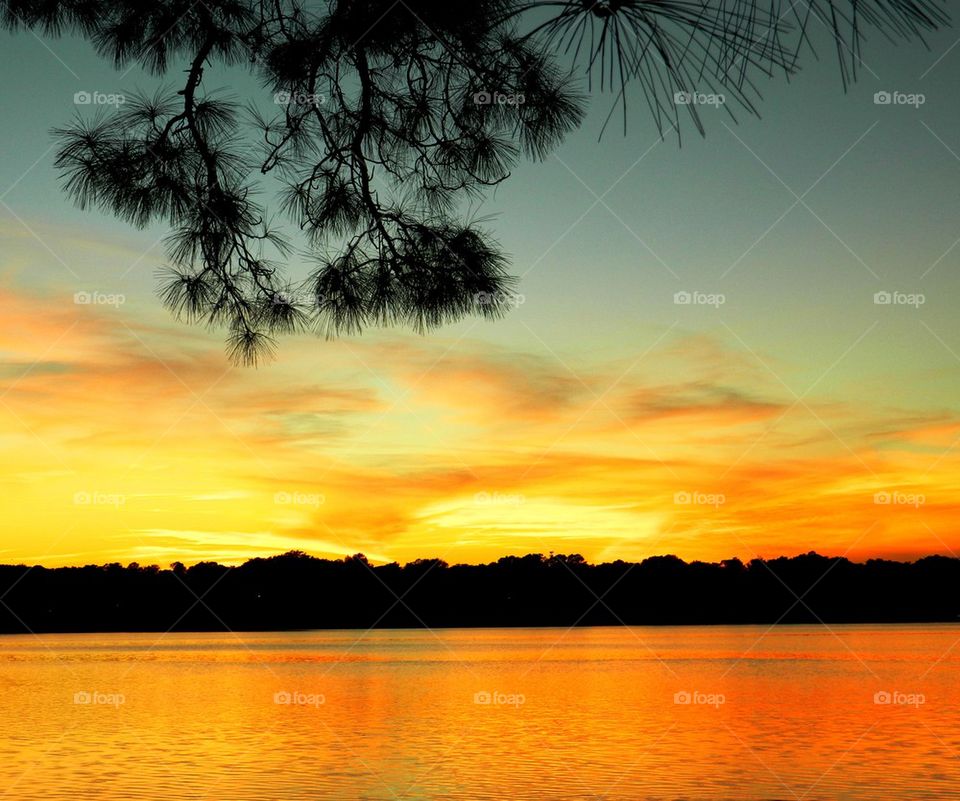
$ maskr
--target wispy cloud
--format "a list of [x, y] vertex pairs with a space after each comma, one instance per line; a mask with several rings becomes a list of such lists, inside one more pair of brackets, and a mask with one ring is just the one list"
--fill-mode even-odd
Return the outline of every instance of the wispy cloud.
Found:
[[320, 345], [307, 339], [290, 341], [287, 360], [257, 371], [234, 368], [225, 363], [218, 338], [156, 318], [7, 289], [0, 290], [0, 422], [2, 506], [9, 560], [66, 561], [216, 559], [231, 561], [293, 548], [331, 556], [360, 552], [381, 560], [437, 556], [476, 561], [528, 550], [579, 551], [589, 558], [630, 558], [671, 551], [687, 558], [770, 556], [814, 549], [863, 555], [919, 553], [960, 547], [951, 526], [958, 510], [960, 420], [947, 412], [892, 409], [816, 393], [801, 404], [767, 371], [754, 369], [736, 345], [720, 336], [670, 336], [633, 370], [630, 361], [574, 360], [479, 342], [384, 334]]

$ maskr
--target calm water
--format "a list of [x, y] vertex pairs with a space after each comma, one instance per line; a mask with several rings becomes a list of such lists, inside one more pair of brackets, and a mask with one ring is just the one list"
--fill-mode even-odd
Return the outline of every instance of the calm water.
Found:
[[235, 801], [290, 799], [835, 799], [940, 799], [960, 796], [960, 626], [764, 627], [473, 630], [224, 634], [45, 635], [0, 638], [0, 796], [9, 799], [201, 799]]

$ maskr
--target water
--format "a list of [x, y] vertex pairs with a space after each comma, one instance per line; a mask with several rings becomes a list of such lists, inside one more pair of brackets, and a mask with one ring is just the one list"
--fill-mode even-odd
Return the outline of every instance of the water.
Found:
[[230, 801], [296, 799], [827, 799], [939, 799], [960, 796], [960, 706], [957, 702], [960, 626], [697, 627], [268, 633], [264, 634], [108, 634], [0, 637], [0, 792], [6, 799], [200, 799]]

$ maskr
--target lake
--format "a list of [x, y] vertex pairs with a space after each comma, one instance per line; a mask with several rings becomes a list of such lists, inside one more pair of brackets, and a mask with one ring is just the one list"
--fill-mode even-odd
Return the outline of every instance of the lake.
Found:
[[0, 721], [0, 786], [8, 799], [198, 799], [236, 801], [291, 799], [837, 799], [940, 799], [960, 796], [960, 625], [712, 627], [335, 631], [267, 633], [17, 635], [0, 638]]

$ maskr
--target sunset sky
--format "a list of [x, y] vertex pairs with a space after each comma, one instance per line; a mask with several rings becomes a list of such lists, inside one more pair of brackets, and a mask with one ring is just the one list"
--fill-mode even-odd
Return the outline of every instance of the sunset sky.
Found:
[[[598, 100], [584, 127], [543, 164], [526, 164], [475, 209], [511, 256], [523, 303], [499, 323], [469, 320], [423, 336], [390, 328], [329, 342], [309, 335], [281, 340], [278, 359], [255, 370], [228, 364], [221, 334], [172, 321], [155, 296], [155, 270], [164, 263], [161, 227], [138, 231], [100, 212], [77, 210], [58, 188], [51, 131], [77, 113], [74, 92], [152, 90], [157, 82], [137, 69], [118, 74], [83, 42], [2, 34], [3, 96], [0, 179], [0, 563], [233, 562], [292, 549], [333, 557], [362, 552], [376, 562], [430, 557], [473, 562], [529, 552], [579, 552], [592, 561], [673, 553], [687, 560], [789, 555], [812, 550], [859, 559], [960, 553], [960, 244], [960, 112], [956, 100], [960, 55], [955, 28], [931, 38], [929, 47], [870, 42], [861, 81], [846, 94], [827, 50], [790, 83], [778, 78], [763, 84], [762, 120], [705, 108], [706, 139], [691, 127], [662, 141], [638, 102], [627, 138], [614, 128], [596, 141], [610, 98]], [[258, 90], [253, 78], [211, 71], [204, 81], [240, 96]], [[923, 93], [921, 106], [874, 104], [877, 91]], [[723, 297], [717, 304], [677, 304], [678, 291]], [[914, 303], [876, 303], [884, 291]], [[76, 293], [96, 293], [101, 303], [76, 303]]]

